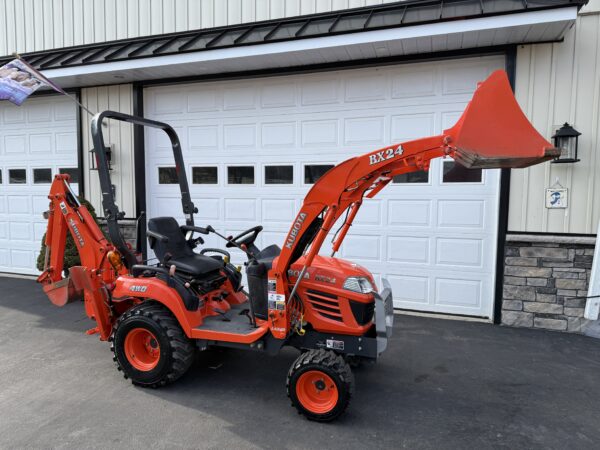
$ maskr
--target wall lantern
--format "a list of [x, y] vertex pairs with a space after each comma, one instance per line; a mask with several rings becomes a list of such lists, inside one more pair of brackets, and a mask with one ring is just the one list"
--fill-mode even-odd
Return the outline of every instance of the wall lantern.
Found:
[[[110, 146], [105, 147], [105, 151], [108, 168], [110, 170], [112, 170], [112, 145]], [[90, 154], [92, 155], [91, 160], [91, 170], [98, 170], [97, 163], [97, 159], [95, 153], [95, 149], [91, 149]]]
[[552, 137], [553, 141], [555, 147], [562, 149], [561, 155], [552, 162], [556, 163], [572, 163], [580, 161], [577, 157], [578, 147], [578, 137], [582, 134], [565, 122], [563, 126], [559, 129], [556, 132]]

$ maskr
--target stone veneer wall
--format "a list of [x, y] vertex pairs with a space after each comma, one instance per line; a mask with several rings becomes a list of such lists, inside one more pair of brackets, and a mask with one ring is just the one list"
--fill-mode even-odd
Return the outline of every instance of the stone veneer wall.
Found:
[[[122, 235], [126, 242], [130, 243], [135, 250], [136, 247], [136, 238], [137, 240], [136, 231], [136, 220], [120, 220], [119, 223]], [[102, 229], [108, 237], [108, 231], [105, 219], [99, 217], [98, 221]]]
[[505, 250], [504, 283], [502, 305], [502, 324], [509, 326], [535, 328], [581, 333], [587, 322], [583, 317], [586, 299], [587, 291], [593, 258], [595, 238], [563, 236], [529, 235], [508, 235]]

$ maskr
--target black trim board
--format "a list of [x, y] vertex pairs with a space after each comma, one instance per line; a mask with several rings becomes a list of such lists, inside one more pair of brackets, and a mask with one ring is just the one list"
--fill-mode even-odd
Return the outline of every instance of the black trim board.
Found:
[[[83, 123], [82, 116], [82, 108], [76, 104], [76, 116], [77, 138], [76, 137], [77, 145], [77, 164], [79, 175], [79, 195], [85, 197], [85, 193], [84, 152], [83, 142], [82, 123]], [[79, 87], [74, 93], [76, 100], [81, 103], [81, 90]]]
[[[504, 283], [504, 272], [506, 237], [508, 231], [509, 205], [511, 169], [501, 169], [500, 182], [498, 225], [497, 249], [496, 259], [496, 277], [495, 282], [494, 305], [493, 324], [501, 324]], [[512, 46], [506, 51], [505, 58], [505, 69], [507, 73], [512, 90], [515, 92], [517, 50], [516, 46]]]

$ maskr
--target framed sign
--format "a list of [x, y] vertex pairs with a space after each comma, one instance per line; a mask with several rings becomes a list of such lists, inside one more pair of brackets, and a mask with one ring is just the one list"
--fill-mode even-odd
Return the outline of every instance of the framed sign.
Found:
[[545, 202], [546, 208], [553, 209], [563, 209], [568, 207], [568, 189], [560, 187], [562, 188], [550, 188], [546, 189]]

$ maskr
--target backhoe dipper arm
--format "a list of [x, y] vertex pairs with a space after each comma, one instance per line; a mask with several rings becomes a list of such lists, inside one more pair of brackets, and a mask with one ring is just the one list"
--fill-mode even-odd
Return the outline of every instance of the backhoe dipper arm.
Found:
[[[97, 164], [102, 195], [102, 204], [110, 238], [114, 245], [124, 257], [129, 269], [137, 262], [135, 256], [129, 248], [121, 235], [118, 224], [118, 220], [124, 218], [124, 213], [119, 211], [114, 198], [106, 153], [97, 149], [105, 149], [105, 144], [102, 126], [104, 119], [111, 119], [131, 123], [135, 125], [161, 129], [166, 133], [171, 143], [181, 195], [183, 210], [186, 220], [186, 225], [194, 226], [193, 214], [198, 212], [191, 199], [180, 142], [176, 132], [171, 126], [165, 123], [122, 113], [108, 110], [97, 114], [93, 118], [91, 124], [91, 131]], [[141, 224], [145, 230], [145, 222]]]
[[[496, 71], [484, 82], [479, 84], [470, 102], [456, 124], [442, 134], [397, 144], [344, 161], [327, 172], [316, 182], [305, 198], [301, 209], [288, 233], [274, 271], [277, 282], [277, 293], [287, 295], [291, 289], [287, 274], [292, 263], [305, 253], [304, 270], [311, 265], [329, 231], [339, 217], [350, 207], [347, 218], [334, 242], [334, 253], [339, 248], [365, 196], [371, 198], [387, 185], [394, 176], [420, 170], [428, 170], [432, 159], [445, 156], [452, 157], [467, 168], [490, 168], [525, 167], [557, 157], [561, 153], [536, 131], [522, 112], [515, 99], [504, 71]], [[302, 276], [298, 276], [296, 285], [301, 281]]]
[[62, 280], [63, 263], [67, 231], [71, 234], [75, 243], [83, 267], [97, 270], [102, 268], [102, 264], [110, 247], [109, 243], [85, 206], [80, 204], [68, 183], [69, 175], [60, 174], [55, 176], [49, 195], [50, 203], [50, 210], [46, 213], [49, 219], [45, 241], [46, 249], [46, 257], [44, 270], [37, 280], [41, 282], [57, 282]]

